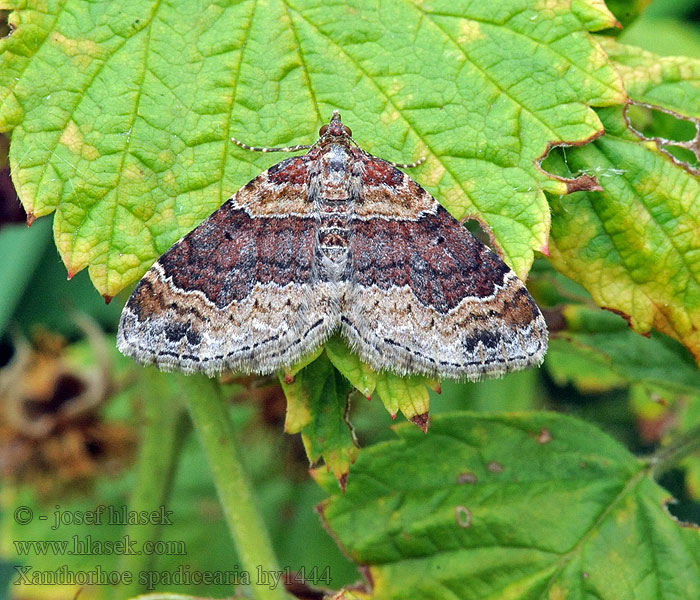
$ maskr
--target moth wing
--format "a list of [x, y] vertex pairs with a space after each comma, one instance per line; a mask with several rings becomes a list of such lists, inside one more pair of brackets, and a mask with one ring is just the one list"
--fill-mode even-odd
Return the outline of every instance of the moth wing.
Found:
[[226, 370], [266, 374], [292, 364], [321, 344], [339, 324], [339, 315], [323, 286], [311, 293], [316, 225], [307, 198], [304, 157], [294, 157], [278, 163], [246, 185], [202, 223], [163, 254], [137, 285], [122, 312], [117, 339], [118, 350], [144, 364], [156, 364], [160, 369], [213, 374]]
[[[548, 333], [543, 317], [524, 285], [503, 261], [459, 223], [424, 190], [404, 174], [380, 159], [376, 159], [374, 179], [363, 184], [365, 214], [358, 212], [351, 224], [350, 239], [353, 278], [342, 320], [342, 333], [353, 350], [375, 369], [396, 371], [401, 374], [416, 372], [434, 376], [472, 380], [495, 375], [541, 363], [547, 347]], [[389, 177], [393, 182], [391, 186], [381, 184]], [[382, 168], [386, 174], [384, 179], [377, 174]], [[371, 214], [381, 214], [382, 218], [372, 218]]]

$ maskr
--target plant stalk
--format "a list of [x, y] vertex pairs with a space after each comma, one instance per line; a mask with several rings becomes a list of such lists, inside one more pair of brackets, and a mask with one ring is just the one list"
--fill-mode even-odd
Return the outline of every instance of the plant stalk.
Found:
[[243, 567], [250, 575], [252, 595], [257, 600], [283, 600], [287, 597], [282, 586], [272, 588], [267, 584], [258, 584], [256, 574], [259, 569], [267, 572], [279, 570], [267, 529], [259, 512], [250, 481], [240, 459], [234, 430], [229, 412], [216, 383], [201, 378], [201, 393], [191, 395], [186, 400], [193, 424], [200, 438], [237, 552]]

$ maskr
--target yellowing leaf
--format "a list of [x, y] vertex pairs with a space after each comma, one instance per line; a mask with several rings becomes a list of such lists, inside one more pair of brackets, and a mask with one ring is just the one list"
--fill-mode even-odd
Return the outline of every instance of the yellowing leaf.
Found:
[[[621, 108], [600, 110], [607, 134], [588, 146], [569, 149], [557, 159], [553, 157], [550, 164], [557, 163], [571, 174], [583, 173], [596, 174], [604, 191], [573, 194], [565, 198], [552, 198], [551, 261], [558, 270], [583, 285], [599, 305], [622, 314], [634, 329], [645, 334], [654, 328], [681, 341], [700, 362], [700, 188], [700, 178], [681, 162], [658, 149], [654, 142], [641, 139], [627, 127]], [[618, 66], [634, 101], [653, 102], [668, 110], [684, 111], [690, 116], [700, 114], [700, 60], [663, 58], [610, 41], [605, 42], [606, 49], [619, 60]]]
[[329, 341], [326, 346], [326, 352], [332, 363], [345, 378], [361, 393], [369, 399], [375, 390], [389, 413], [394, 417], [400, 410], [405, 417], [424, 429], [427, 427], [427, 419], [429, 407], [428, 387], [435, 389], [439, 389], [438, 381], [422, 376], [401, 377], [389, 372], [377, 373], [350, 351], [342, 338], [336, 337]]
[[427, 386], [430, 380], [426, 377], [422, 376], [399, 377], [391, 373], [383, 373], [377, 380], [377, 393], [387, 409], [394, 417], [399, 409], [408, 420], [422, 419], [417, 423], [425, 430], [427, 426], [426, 421], [429, 409], [429, 398]]
[[681, 341], [700, 360], [700, 243], [700, 181], [652, 147], [610, 133], [590, 146], [567, 151], [568, 166], [574, 171], [595, 171], [606, 176], [603, 180], [604, 192], [572, 194], [564, 199], [552, 198], [551, 260], [560, 271], [582, 284], [591, 294], [597, 304], [623, 314], [635, 330], [646, 334], [653, 327]]
[[655, 105], [684, 114], [690, 117], [700, 117], [700, 105], [697, 101], [700, 87], [700, 60], [681, 56], [673, 57], [662, 57], [633, 46], [624, 45], [611, 40], [602, 39], [601, 44], [614, 63], [623, 78], [624, 84], [629, 96], [636, 101]]

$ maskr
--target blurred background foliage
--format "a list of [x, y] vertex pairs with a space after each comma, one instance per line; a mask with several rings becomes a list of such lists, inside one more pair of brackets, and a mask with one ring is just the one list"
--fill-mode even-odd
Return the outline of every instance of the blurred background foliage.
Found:
[[[0, 136], [0, 369], [0, 391], [4, 408], [0, 432], [2, 555], [0, 589], [6, 589], [14, 574], [12, 565], [22, 561], [9, 541], [19, 539], [48, 539], [45, 522], [18, 528], [8, 510], [23, 503], [49, 515], [57, 504], [66, 510], [87, 509], [98, 503], [127, 504], [134, 479], [139, 436], [144, 426], [144, 406], [155, 392], [163, 395], [177, 412], [183, 387], [151, 381], [159, 375], [145, 373], [114, 350], [114, 335], [125, 293], [106, 305], [82, 270], [69, 282], [52, 240], [51, 217], [41, 218], [29, 229], [11, 184], [7, 161], [8, 138]], [[655, 450], [673, 430], [684, 430], [700, 418], [700, 373], [686, 350], [672, 339], [653, 333], [648, 339], [631, 332], [622, 317], [597, 309], [583, 289], [555, 272], [543, 258], [536, 262], [527, 284], [547, 315], [554, 336], [544, 367], [512, 374], [503, 379], [472, 383], [443, 382], [441, 394], [431, 393], [431, 415], [455, 409], [486, 411], [521, 411], [545, 408], [575, 415], [600, 426], [634, 452], [644, 454]], [[356, 567], [341, 554], [311, 508], [326, 495], [308, 476], [308, 465], [299, 436], [282, 435], [286, 402], [276, 381], [238, 380], [225, 384], [249, 469], [281, 563], [293, 569], [329, 566], [330, 587], [338, 588], [359, 578]], [[179, 458], [172, 474], [167, 508], [174, 511], [176, 527], [162, 534], [187, 543], [188, 563], [195, 565], [197, 557], [208, 556], [206, 569], [227, 569], [237, 562], [201, 449], [186, 423], [181, 426]], [[700, 58], [700, 3], [693, 0], [656, 0], [619, 34], [619, 41], [663, 55], [683, 55]], [[670, 511], [683, 520], [700, 523], [700, 459], [694, 457], [664, 476], [661, 483], [679, 500]], [[355, 399], [351, 415], [361, 447], [392, 438], [391, 419], [379, 400]], [[663, 115], [653, 122], [654, 134], [679, 139], [678, 121]], [[72, 526], [54, 534], [64, 540], [74, 533], [110, 537], [109, 529]], [[47, 562], [45, 568], [84, 563], [86, 558], [36, 557]], [[175, 569], [182, 559], [162, 556], [149, 566], [155, 569]], [[218, 589], [200, 586], [173, 588], [200, 594], [222, 592]], [[99, 556], [103, 568], [117, 568], [118, 558]], [[623, 10], [630, 2], [610, 2], [611, 10]], [[625, 24], [628, 18], [620, 12], [617, 16]], [[33, 415], [23, 421], [17, 414]]]

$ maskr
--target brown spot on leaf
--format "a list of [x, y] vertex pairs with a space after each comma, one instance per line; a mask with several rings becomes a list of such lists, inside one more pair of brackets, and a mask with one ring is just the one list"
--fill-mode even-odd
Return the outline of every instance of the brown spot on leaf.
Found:
[[471, 523], [471, 513], [464, 505], [458, 505], [455, 510], [456, 517], [456, 521], [459, 526], [463, 528], [468, 528]]
[[655, 418], [644, 418], [638, 417], [636, 420], [637, 427], [641, 441], [646, 444], [658, 443], [675, 423], [677, 417], [672, 413], [667, 411], [663, 413]]
[[539, 433], [537, 437], [537, 442], [540, 444], [545, 444], [549, 442], [553, 439], [551, 434], [549, 430], [546, 428], [542, 428]]
[[490, 461], [487, 465], [487, 470], [490, 472], [495, 473], [499, 473], [503, 472], [504, 468], [502, 464], [496, 461]]
[[27, 214], [26, 219], [27, 227], [31, 227], [34, 222], [36, 218], [33, 212], [29, 211]]
[[457, 484], [473, 484], [478, 481], [477, 477], [474, 473], [466, 471], [468, 472], [463, 472], [457, 475]]
[[106, 294], [104, 294], [102, 295], [106, 305], [109, 305], [113, 298], [113, 296]]

